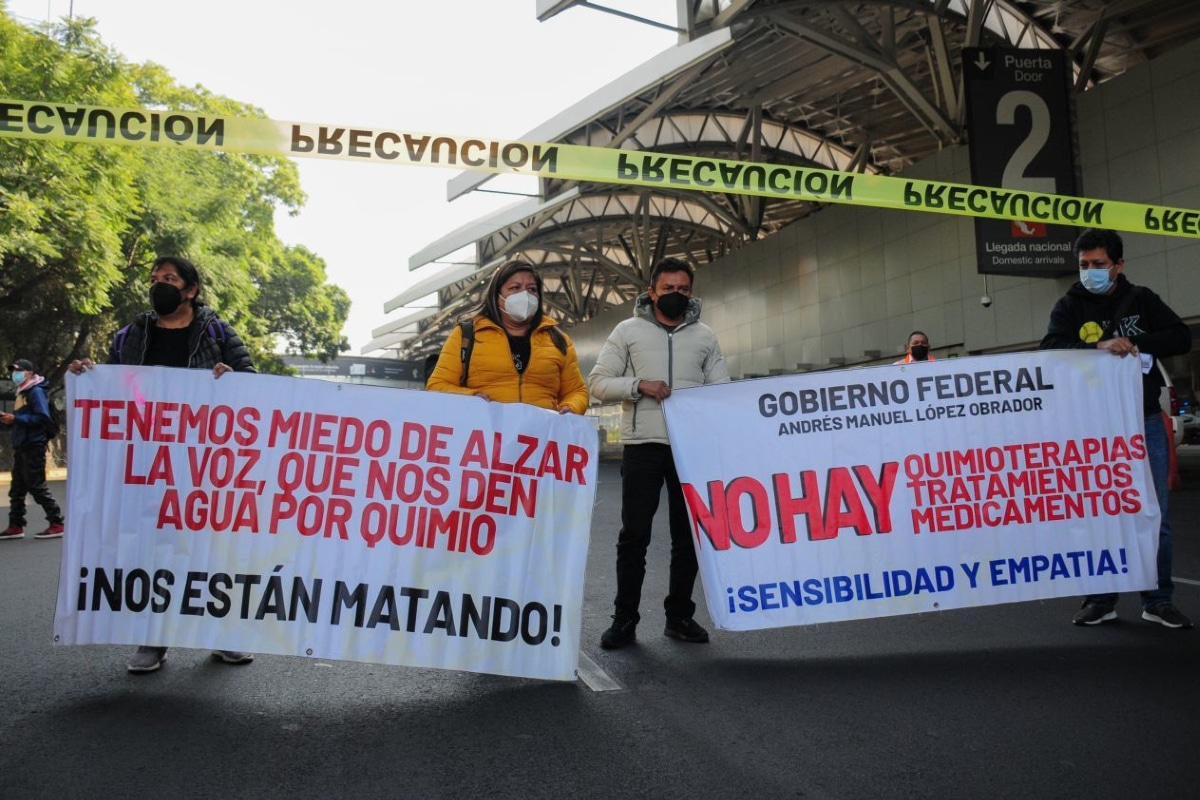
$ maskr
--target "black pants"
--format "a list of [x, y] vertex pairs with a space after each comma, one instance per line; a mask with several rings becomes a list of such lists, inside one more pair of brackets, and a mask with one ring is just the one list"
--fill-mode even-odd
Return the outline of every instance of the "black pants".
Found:
[[10, 526], [25, 527], [27, 521], [25, 495], [30, 494], [43, 509], [50, 524], [62, 524], [64, 520], [61, 510], [48, 488], [46, 481], [46, 465], [47, 445], [41, 444], [15, 450], [11, 485], [9, 495], [10, 505], [9, 522]]
[[691, 537], [688, 513], [669, 445], [661, 444], [625, 445], [622, 460], [622, 525], [617, 544], [617, 577], [616, 616], [620, 619], [640, 620], [639, 606], [653, 519], [658, 508], [663, 483], [667, 488], [671, 541], [669, 588], [664, 604], [667, 620], [687, 619], [694, 615], [695, 605], [691, 598], [698, 567], [695, 549]]

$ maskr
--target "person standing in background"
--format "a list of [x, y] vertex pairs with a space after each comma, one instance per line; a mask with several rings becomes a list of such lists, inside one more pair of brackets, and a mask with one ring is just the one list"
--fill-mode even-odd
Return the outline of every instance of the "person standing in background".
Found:
[[26, 522], [26, 494], [30, 495], [42, 508], [49, 523], [46, 529], [33, 535], [39, 539], [61, 538], [65, 530], [65, 521], [62, 511], [49, 490], [46, 480], [46, 465], [49, 440], [48, 431], [51, 426], [49, 400], [44, 387], [45, 378], [37, 374], [35, 365], [27, 359], [16, 359], [11, 366], [11, 378], [17, 390], [13, 413], [0, 414], [0, 423], [11, 428], [13, 461], [8, 527], [0, 535], [0, 540], [24, 538]]
[[893, 363], [904, 364], [922, 361], [929, 361], [936, 360], [930, 353], [930, 343], [927, 335], [920, 330], [910, 333], [905, 346], [905, 357]]

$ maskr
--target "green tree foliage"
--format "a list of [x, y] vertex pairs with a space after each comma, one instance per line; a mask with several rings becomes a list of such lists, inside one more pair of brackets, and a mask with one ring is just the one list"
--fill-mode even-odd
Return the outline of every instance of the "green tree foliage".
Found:
[[287, 352], [308, 354], [327, 362], [350, 347], [344, 336], [332, 340], [327, 333], [333, 326], [339, 326], [349, 313], [350, 299], [340, 287], [325, 284], [325, 268], [323, 259], [301, 246], [287, 248], [273, 265], [269, 275], [259, 288], [255, 335], [284, 340]]
[[[285, 158], [164, 148], [109, 147], [0, 138], [0, 358], [31, 357], [53, 378], [59, 378], [67, 360], [86, 355], [102, 361], [112, 332], [147, 306], [146, 289], [150, 265], [159, 254], [183, 254], [202, 268], [205, 300], [241, 332], [262, 371], [288, 372], [275, 353], [282, 345], [289, 352], [328, 359], [349, 348], [341, 330], [350, 308], [343, 289], [327, 283], [324, 260], [303, 248], [285, 246], [274, 233], [275, 209], [296, 213], [304, 200], [295, 165]], [[180, 87], [160, 65], [129, 65], [100, 41], [91, 19], [66, 22], [40, 33], [16, 24], [0, 7], [0, 97], [98, 105], [136, 106], [261, 117], [263, 111], [197, 87]]]
[[[19, 347], [44, 368], [93, 332], [97, 317], [108, 304], [109, 287], [122, 276], [122, 236], [129, 214], [141, 205], [134, 183], [139, 161], [137, 153], [125, 149], [72, 146], [0, 139], [0, 341], [9, 352]], [[82, 103], [103, 104], [132, 101], [127, 81], [122, 81], [118, 61], [80, 28], [69, 32], [90, 57], [68, 56], [67, 46], [25, 30], [6, 16], [0, 16], [0, 96], [67, 99]]]

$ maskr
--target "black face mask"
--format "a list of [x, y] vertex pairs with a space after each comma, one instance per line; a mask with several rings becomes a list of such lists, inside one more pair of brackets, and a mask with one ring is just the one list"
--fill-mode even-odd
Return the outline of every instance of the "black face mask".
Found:
[[660, 295], [655, 304], [658, 310], [669, 319], [679, 319], [685, 314], [689, 302], [689, 298], [678, 292], [671, 292], [671, 293]]
[[929, 345], [923, 345], [915, 344], [911, 346], [910, 351], [911, 356], [914, 361], [923, 361], [928, 359], [929, 349]]
[[149, 291], [150, 302], [155, 312], [161, 316], [170, 314], [177, 310], [183, 300], [181, 290], [171, 284], [159, 282], [152, 285]]

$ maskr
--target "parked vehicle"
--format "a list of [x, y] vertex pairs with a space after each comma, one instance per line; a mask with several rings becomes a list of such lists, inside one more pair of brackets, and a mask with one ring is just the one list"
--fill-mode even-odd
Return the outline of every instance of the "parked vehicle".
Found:
[[1155, 363], [1164, 381], [1164, 386], [1160, 393], [1160, 405], [1170, 418], [1172, 425], [1172, 431], [1175, 447], [1185, 442], [1185, 427], [1182, 419], [1179, 399], [1168, 371], [1157, 357]]
[[1183, 433], [1182, 440], [1182, 444], [1200, 444], [1200, 416], [1190, 413], [1184, 413], [1179, 416]]

